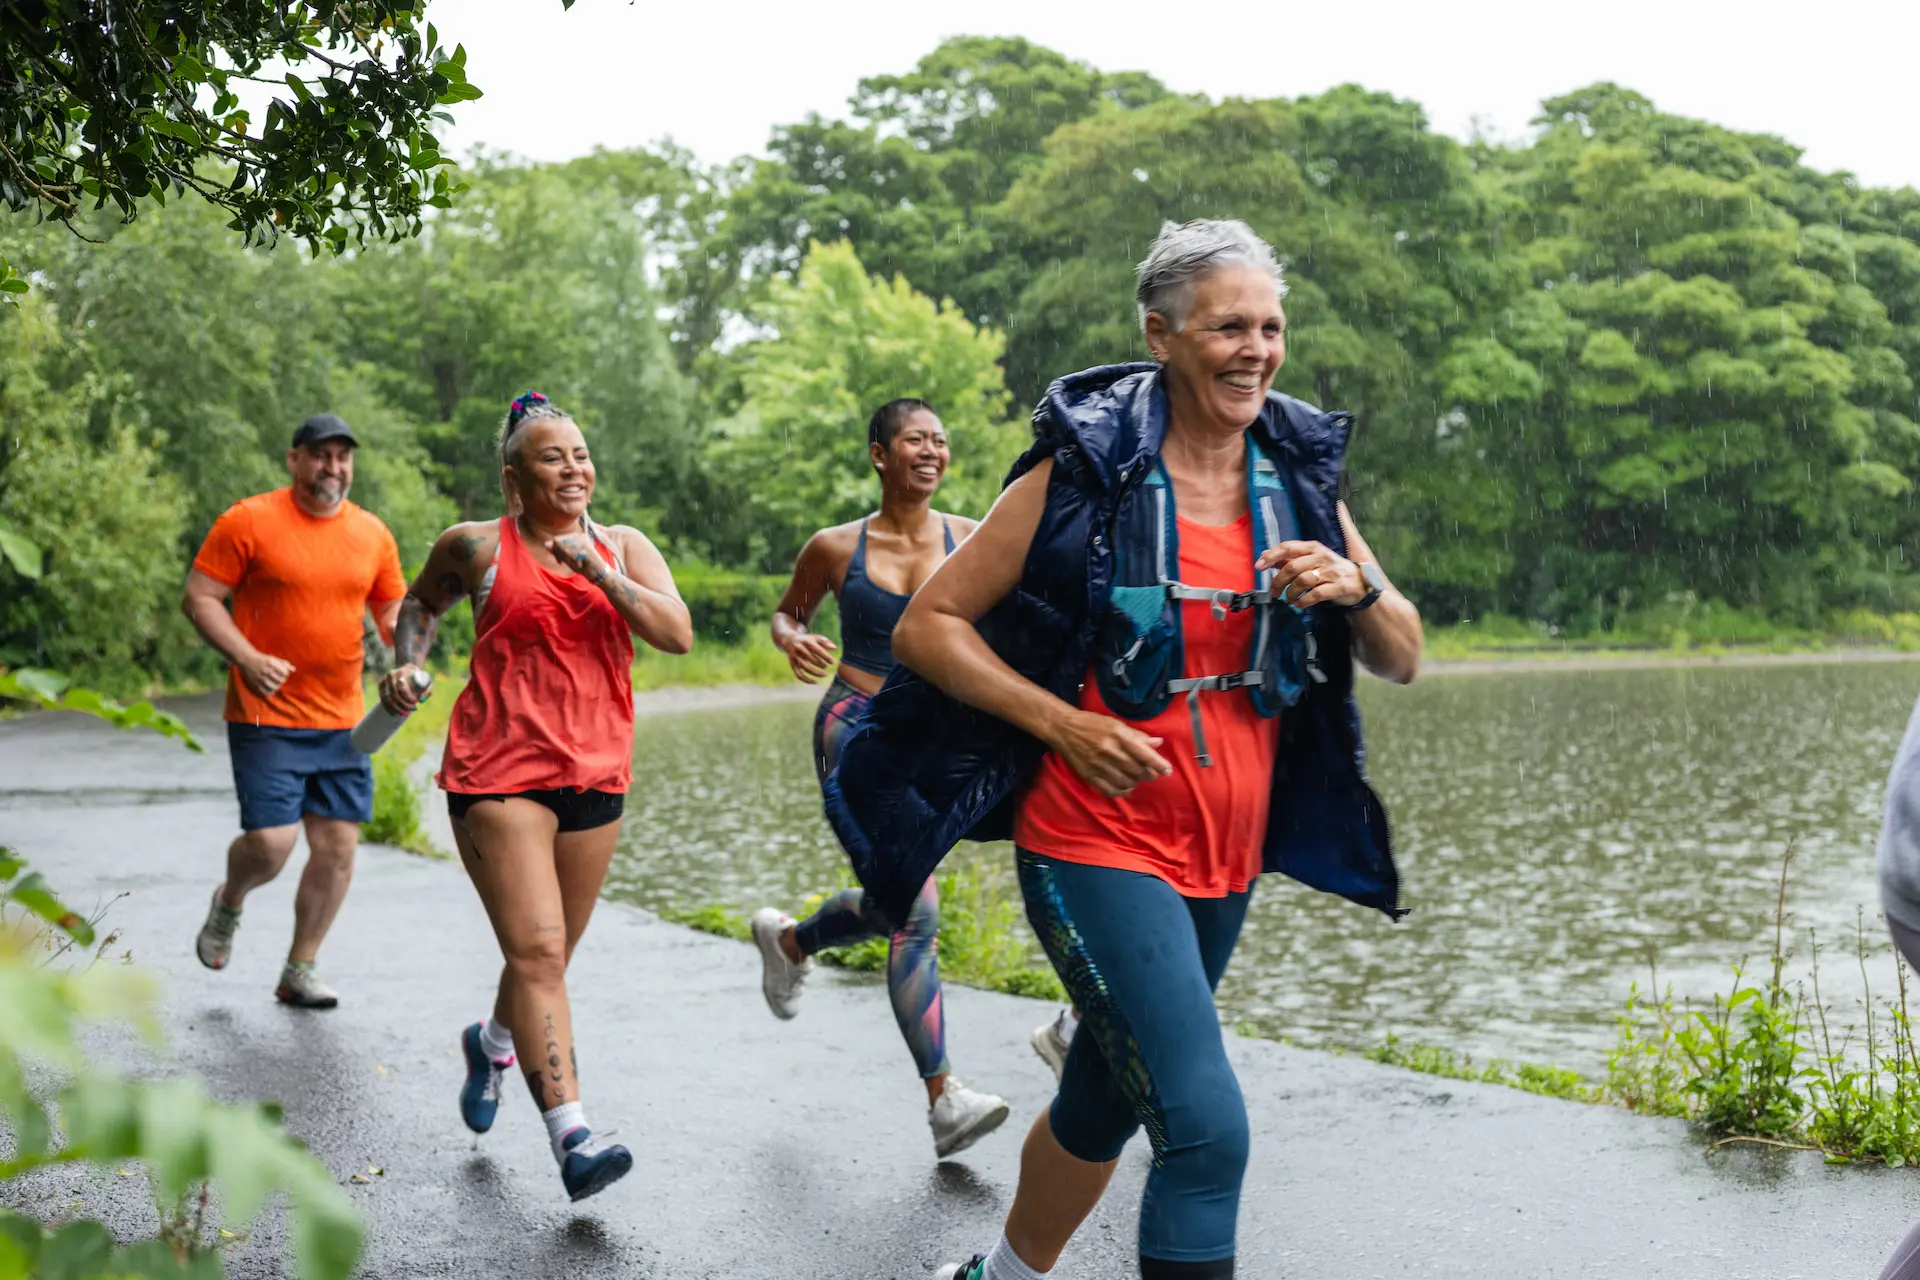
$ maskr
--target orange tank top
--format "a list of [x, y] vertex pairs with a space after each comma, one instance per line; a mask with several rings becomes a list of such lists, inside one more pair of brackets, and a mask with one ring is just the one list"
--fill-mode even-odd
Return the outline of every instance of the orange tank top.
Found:
[[[535, 561], [519, 535], [515, 519], [502, 519], [492, 585], [478, 614], [468, 682], [455, 703], [439, 783], [447, 791], [468, 794], [504, 794], [532, 790], [573, 789], [625, 793], [630, 787], [634, 712], [630, 677], [634, 651], [629, 627], [602, 590], [582, 575], [562, 576]], [[618, 571], [609, 550], [595, 541], [601, 555]]]
[[[1213, 766], [1198, 763], [1186, 699], [1177, 695], [1157, 717], [1129, 723], [1146, 734], [1164, 739], [1158, 751], [1172, 765], [1172, 775], [1142, 784], [1122, 799], [1107, 798], [1079, 777], [1056, 753], [1048, 753], [1019, 805], [1014, 838], [1020, 847], [1060, 860], [1153, 874], [1187, 897], [1219, 897], [1246, 889], [1260, 872], [1280, 721], [1258, 716], [1245, 690], [1201, 693], [1199, 705]], [[1252, 522], [1245, 516], [1230, 526], [1205, 526], [1179, 516], [1179, 578], [1192, 585], [1247, 591], [1254, 589]], [[1207, 602], [1183, 601], [1184, 678], [1244, 671], [1251, 653], [1256, 613], [1247, 609], [1216, 621]], [[1090, 671], [1081, 689], [1080, 709], [1112, 716]]]

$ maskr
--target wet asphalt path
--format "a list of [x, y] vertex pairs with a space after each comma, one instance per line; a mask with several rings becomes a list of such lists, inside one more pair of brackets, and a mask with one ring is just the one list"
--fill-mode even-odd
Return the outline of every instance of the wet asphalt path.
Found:
[[[273, 1098], [338, 1179], [382, 1168], [366, 1185], [346, 1183], [369, 1223], [365, 1275], [908, 1280], [993, 1241], [1014, 1186], [1020, 1131], [1049, 1098], [1051, 1079], [1025, 1044], [1045, 1005], [961, 988], [948, 991], [950, 1039], [960, 1072], [1015, 1104], [1009, 1127], [950, 1163], [933, 1160], [920, 1091], [880, 990], [868, 980], [821, 974], [793, 1024], [766, 1014], [751, 949], [663, 923], [640, 910], [604, 903], [576, 958], [571, 981], [589, 1116], [636, 1151], [635, 1173], [580, 1207], [565, 1200], [532, 1103], [512, 1086], [494, 1132], [476, 1141], [457, 1119], [458, 1028], [485, 1012], [499, 963], [482, 913], [458, 866], [371, 846], [321, 962], [344, 1004], [324, 1015], [284, 1010], [270, 995], [291, 927], [292, 875], [251, 898], [230, 969], [202, 970], [190, 946], [236, 821], [216, 703], [195, 699], [182, 707], [208, 744], [206, 757], [67, 715], [0, 723], [0, 841], [20, 849], [79, 907], [114, 899], [107, 920], [136, 961], [165, 980], [172, 1061], [142, 1069], [195, 1071], [227, 1099]], [[1239, 1038], [1230, 1042], [1253, 1118], [1254, 1150], [1241, 1215], [1241, 1276], [1369, 1280], [1374, 1277], [1870, 1277], [1920, 1209], [1920, 1173], [1826, 1168], [1815, 1155], [1743, 1150], [1708, 1155], [1683, 1126]], [[152, 1228], [141, 1179], [64, 1170], [0, 1189], [0, 1202], [44, 1216], [100, 1214], [127, 1236]], [[1054, 1274], [1065, 1280], [1133, 1276], [1131, 1233], [1147, 1152], [1137, 1139], [1108, 1196]], [[227, 1260], [232, 1276], [286, 1275], [281, 1224], [271, 1216]]]

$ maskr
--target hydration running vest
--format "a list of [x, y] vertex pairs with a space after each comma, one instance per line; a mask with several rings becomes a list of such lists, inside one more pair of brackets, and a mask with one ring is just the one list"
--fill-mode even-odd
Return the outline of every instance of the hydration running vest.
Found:
[[[1244, 592], [1186, 584], [1179, 580], [1178, 532], [1172, 487], [1162, 461], [1157, 458], [1149, 479], [1122, 502], [1114, 528], [1115, 574], [1109, 609], [1095, 636], [1093, 665], [1096, 682], [1109, 708], [1125, 719], [1142, 720], [1160, 714], [1177, 694], [1186, 694], [1198, 761], [1211, 768], [1199, 707], [1199, 693], [1246, 689], [1257, 714], [1270, 719], [1299, 701], [1308, 680], [1324, 683], [1309, 615], [1273, 595], [1271, 570], [1258, 571], [1254, 591]], [[1259, 610], [1248, 670], [1185, 678], [1181, 604], [1186, 601], [1206, 601], [1216, 619], [1249, 608]], [[1246, 448], [1249, 509], [1254, 522], [1254, 554], [1301, 535], [1292, 499], [1278, 470], [1249, 433]]]

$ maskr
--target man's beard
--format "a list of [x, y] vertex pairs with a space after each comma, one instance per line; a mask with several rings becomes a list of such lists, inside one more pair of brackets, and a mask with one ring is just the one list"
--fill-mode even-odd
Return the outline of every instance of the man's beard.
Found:
[[349, 486], [348, 482], [329, 478], [320, 478], [309, 483], [307, 490], [310, 498], [319, 505], [328, 506], [336, 505], [345, 499]]

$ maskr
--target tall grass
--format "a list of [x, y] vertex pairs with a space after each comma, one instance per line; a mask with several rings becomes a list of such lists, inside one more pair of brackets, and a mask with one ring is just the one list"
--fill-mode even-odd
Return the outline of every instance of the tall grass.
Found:
[[1593, 1082], [1570, 1072], [1527, 1064], [1480, 1067], [1447, 1050], [1389, 1039], [1368, 1058], [1452, 1078], [1474, 1079], [1691, 1122], [1722, 1145], [1746, 1142], [1819, 1151], [1832, 1163], [1871, 1161], [1897, 1167], [1920, 1161], [1920, 1057], [1908, 1009], [1908, 974], [1896, 955], [1894, 995], [1876, 1004], [1867, 973], [1872, 949], [1864, 916], [1857, 923], [1853, 949], [1867, 997], [1862, 1024], [1840, 1026], [1820, 986], [1820, 941], [1809, 933], [1812, 967], [1805, 983], [1789, 985], [1784, 976], [1787, 957], [1786, 903], [1792, 848], [1782, 858], [1773, 945], [1762, 977], [1749, 981], [1747, 960], [1733, 965], [1731, 989], [1696, 1007], [1651, 983], [1646, 994], [1634, 983], [1619, 1016], [1604, 1078]]

